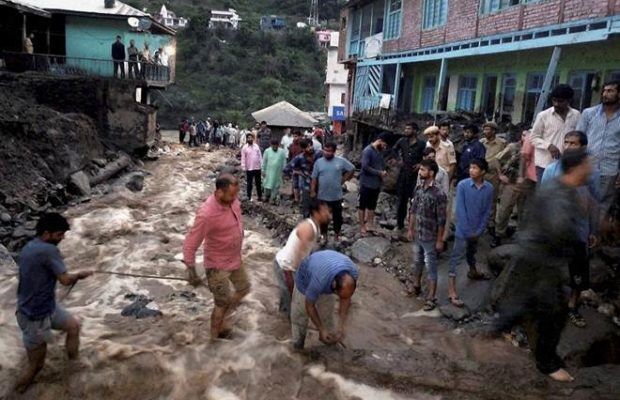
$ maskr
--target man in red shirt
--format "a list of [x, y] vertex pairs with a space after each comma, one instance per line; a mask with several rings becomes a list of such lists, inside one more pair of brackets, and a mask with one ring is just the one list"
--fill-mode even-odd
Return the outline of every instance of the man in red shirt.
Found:
[[[241, 261], [241, 251], [243, 236], [243, 225], [241, 215], [240, 203], [238, 199], [239, 185], [238, 179], [228, 173], [221, 173], [216, 180], [216, 190], [200, 207], [197, 212], [194, 224], [186, 237], [183, 248], [184, 262], [188, 269], [188, 279], [191, 284], [196, 286], [202, 283], [195, 270], [195, 258], [196, 252], [204, 240], [204, 265], [209, 288], [214, 297], [214, 307], [211, 317], [211, 339], [230, 337], [230, 329], [224, 327], [224, 320], [227, 314], [234, 310], [241, 300], [249, 293], [250, 285], [247, 273]], [[230, 287], [231, 282], [235, 290], [232, 294]]]

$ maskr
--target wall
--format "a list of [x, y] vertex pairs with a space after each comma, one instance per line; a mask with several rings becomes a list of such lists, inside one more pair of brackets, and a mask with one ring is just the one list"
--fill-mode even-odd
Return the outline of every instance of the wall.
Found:
[[[116, 35], [120, 35], [125, 46], [129, 46], [130, 39], [134, 39], [137, 47], [141, 50], [146, 41], [152, 54], [160, 47], [165, 47], [174, 43], [174, 37], [170, 35], [154, 34], [147, 32], [131, 32], [128, 24], [125, 19], [110, 19], [66, 16], [66, 57], [74, 57], [91, 58], [101, 60], [111, 60], [111, 46], [116, 39]], [[97, 73], [102, 76], [113, 76], [113, 63], [99, 63], [91, 62], [84, 65], [89, 69], [98, 68]]]
[[[478, 87], [476, 97], [476, 108], [480, 107], [482, 99], [483, 78], [485, 74], [497, 74], [498, 82], [495, 99], [501, 94], [501, 75], [507, 73], [515, 73], [517, 81], [515, 108], [513, 115], [513, 121], [520, 122], [528, 72], [546, 72], [552, 48], [527, 51], [485, 56], [464, 58], [448, 61], [448, 73], [450, 77], [450, 82], [448, 100], [448, 110], [453, 111], [456, 105], [458, 86], [458, 77], [465, 74], [478, 76]], [[589, 70], [596, 71], [603, 80], [608, 79], [610, 71], [620, 71], [620, 37], [603, 42], [585, 45], [576, 45], [563, 48], [557, 71], [561, 83], [567, 83], [569, 75], [572, 71], [580, 71]], [[405, 65], [403, 71], [414, 76], [413, 92], [407, 95], [413, 96], [413, 108], [408, 112], [421, 112], [422, 98], [422, 84], [424, 76], [431, 75], [439, 76], [440, 62], [426, 62]], [[597, 104], [600, 98], [598, 92], [593, 92], [592, 103]]]
[[426, 30], [422, 28], [423, 0], [404, 0], [403, 9], [402, 29], [400, 38], [383, 42], [383, 53], [393, 53], [485, 36], [579, 20], [605, 17], [620, 12], [620, 0], [542, 0], [533, 3], [509, 7], [498, 12], [482, 15], [478, 12], [480, 0], [448, 0], [449, 6], [446, 26]]

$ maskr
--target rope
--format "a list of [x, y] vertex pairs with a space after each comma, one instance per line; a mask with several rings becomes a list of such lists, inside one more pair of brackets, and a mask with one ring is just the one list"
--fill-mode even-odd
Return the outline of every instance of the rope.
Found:
[[153, 275], [148, 275], [128, 273], [117, 272], [103, 271], [95, 271], [96, 274], [102, 274], [122, 276], [142, 278], [156, 279], [165, 280], [176, 280], [188, 282], [186, 278], [176, 277], [159, 276]]

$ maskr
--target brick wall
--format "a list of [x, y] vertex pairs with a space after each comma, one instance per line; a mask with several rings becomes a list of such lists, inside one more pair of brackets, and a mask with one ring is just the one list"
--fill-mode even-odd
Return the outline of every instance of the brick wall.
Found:
[[479, 9], [480, 0], [449, 0], [448, 20], [445, 26], [429, 30], [422, 30], [423, 0], [403, 0], [403, 25], [400, 38], [384, 42], [383, 49], [384, 53], [398, 52], [474, 38], [478, 36], [485, 36], [538, 27], [583, 19], [598, 18], [607, 16], [611, 13], [620, 14], [620, 0], [541, 0], [535, 3], [510, 7], [499, 12], [480, 16]]

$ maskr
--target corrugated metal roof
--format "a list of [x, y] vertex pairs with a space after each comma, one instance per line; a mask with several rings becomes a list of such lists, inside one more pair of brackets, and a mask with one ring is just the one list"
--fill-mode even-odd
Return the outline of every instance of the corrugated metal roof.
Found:
[[265, 121], [270, 126], [309, 128], [319, 122], [307, 113], [300, 110], [291, 104], [285, 101], [282, 101], [261, 110], [252, 113], [252, 117], [258, 122]]
[[21, 11], [28, 12], [38, 15], [46, 17], [51, 17], [50, 13], [42, 9], [29, 4], [24, 4], [24, 2], [19, 0], [0, 0], [0, 5], [5, 5], [17, 9]]
[[113, 8], [105, 8], [104, 0], [14, 0], [22, 4], [29, 5], [50, 11], [60, 11], [95, 14], [122, 16], [147, 16], [149, 15], [137, 9], [117, 0]]

